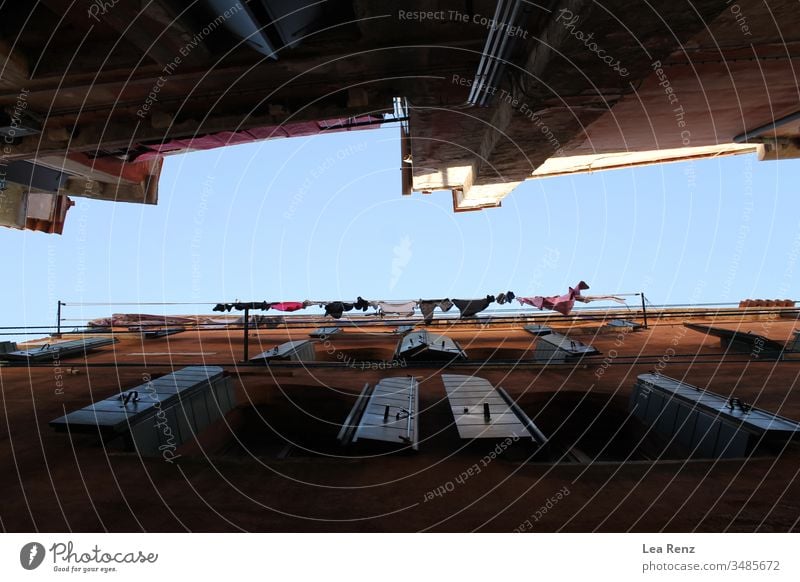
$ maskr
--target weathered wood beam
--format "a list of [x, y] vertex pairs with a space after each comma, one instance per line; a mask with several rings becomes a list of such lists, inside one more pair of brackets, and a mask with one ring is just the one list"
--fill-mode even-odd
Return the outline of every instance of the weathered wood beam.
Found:
[[[442, 42], [437, 46], [443, 50], [450, 49], [464, 58], [442, 64], [422, 66], [416, 62], [393, 62], [389, 68], [381, 59], [382, 54], [388, 55], [402, 48], [394, 44], [360, 47], [361, 54], [352, 48], [338, 53], [283, 59], [277, 62], [264, 58], [251, 58], [233, 57], [215, 62], [210, 76], [209, 66], [198, 66], [183, 63], [169, 74], [169, 81], [211, 81], [218, 78], [247, 79], [246, 86], [241, 87], [248, 89], [252, 79], [272, 88], [288, 83], [289, 88], [302, 84], [318, 82], [327, 78], [330, 83], [358, 82], [362, 80], [373, 80], [384, 76], [413, 75], [446, 75], [455, 71], [466, 73], [473, 70], [474, 51], [479, 50], [480, 40]], [[122, 93], [127, 89], [138, 87], [152, 87], [164, 71], [158, 65], [148, 64], [134, 70], [126, 69], [114, 70], [105, 65], [102, 70], [89, 73], [70, 71], [67, 77], [63, 77], [63, 71], [57, 72], [53, 78], [37, 78], [30, 81], [28, 88], [39, 97], [55, 100], [54, 109], [59, 110], [59, 92], [82, 95], [89, 91], [105, 96], [107, 103], [126, 101]], [[16, 92], [0, 90], [0, 101], [16, 98]], [[93, 100], [89, 99], [83, 108], [93, 106]], [[352, 72], [344, 76], [340, 70], [344, 68]], [[223, 86], [230, 91], [231, 87], [226, 80]], [[115, 96], [113, 101], [108, 100], [109, 95]]]
[[143, 9], [139, 3], [120, 2], [100, 15], [100, 18], [121, 34], [134, 45], [162, 66], [169, 64], [179, 57], [188, 64], [209, 62], [211, 54], [206, 44], [200, 41], [192, 43], [191, 50], [187, 52], [186, 48], [196, 33], [183, 22], [180, 15], [173, 12], [168, 6], [157, 0], [152, 0]]
[[[172, 112], [154, 110], [145, 120], [137, 117], [135, 109], [125, 110], [115, 110], [115, 117], [112, 121], [84, 125], [69, 133], [60, 128], [52, 130], [45, 129], [44, 134], [26, 137], [17, 144], [9, 146], [4, 159], [9, 161], [61, 154], [67, 151], [77, 152], [81, 151], [92, 152], [98, 149], [129, 149], [140, 142], [158, 142], [228, 131], [237, 131], [301, 121], [322, 120], [363, 115], [377, 107], [345, 107], [333, 104], [315, 104], [293, 113], [274, 107], [274, 113], [246, 115], [229, 113], [217, 115], [198, 116], [169, 124]], [[391, 93], [377, 95], [377, 102], [386, 104], [386, 111], [391, 110]], [[58, 120], [51, 118], [48, 123]]]
[[132, 184], [119, 181], [111, 183], [88, 179], [81, 177], [71, 177], [59, 191], [59, 194], [103, 200], [134, 203], [157, 204], [157, 184], [152, 179], [153, 184]]
[[12, 50], [11, 46], [8, 41], [0, 40], [0, 90], [7, 91], [15, 99], [21, 88], [27, 88], [29, 80], [29, 67], [27, 59], [16, 50]]
[[[636, 23], [626, 28], [625, 18], [632, 18], [624, 0], [610, 0], [602, 4], [589, 0], [568, 0], [559, 4], [538, 39], [531, 43], [531, 49], [521, 71], [517, 69], [518, 82], [507, 93], [495, 95], [496, 112], [484, 133], [473, 167], [474, 184], [484, 184], [524, 180], [540, 165], [584, 130], [590, 124], [613, 107], [622, 96], [633, 93], [635, 85], [653, 73], [652, 64], [674, 52], [724, 10], [724, 4], [712, 0], [676, 1], [657, 10], [643, 7], [635, 12]], [[575, 107], [568, 104], [552, 107], [562, 94], [596, 96], [603, 107]], [[636, 32], [636, 38], [630, 38], [632, 29]], [[516, 163], [504, 163], [510, 159], [516, 159]]]
[[[182, 18], [183, 13], [175, 12], [170, 6], [159, 0], [149, 0], [142, 2], [99, 2], [95, 0], [40, 0], [55, 14], [62, 15], [75, 26], [83, 25], [86, 29], [104, 23], [117, 32], [127, 41], [162, 67], [171, 62], [196, 34]], [[184, 57], [187, 62], [204, 63], [210, 58], [210, 51], [203, 42], [193, 44], [191, 51]]]

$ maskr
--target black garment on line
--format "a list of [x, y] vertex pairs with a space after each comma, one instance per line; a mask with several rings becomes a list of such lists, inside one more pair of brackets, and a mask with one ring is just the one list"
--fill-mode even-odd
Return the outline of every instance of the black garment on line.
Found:
[[421, 300], [417, 303], [423, 316], [424, 322], [426, 325], [432, 323], [434, 310], [438, 306], [443, 311], [447, 311], [452, 308], [453, 302], [448, 299], [439, 299], [435, 300]]
[[354, 305], [354, 309], [358, 310], [365, 311], [367, 310], [369, 306], [369, 302], [365, 300], [360, 296], [357, 299], [356, 303]]
[[268, 310], [272, 303], [264, 302], [247, 302], [243, 303], [239, 303], [235, 303], [234, 306], [237, 310], [252, 309]]
[[345, 303], [337, 301], [338, 302], [332, 302], [325, 305], [325, 315], [333, 317], [335, 319], [341, 318], [344, 311], [351, 311], [355, 306], [351, 303]]
[[514, 300], [516, 296], [512, 291], [509, 291], [505, 293], [500, 293], [496, 298], [497, 303], [500, 304], [510, 303]]
[[451, 300], [461, 312], [460, 317], [463, 318], [473, 316], [486, 309], [489, 305], [495, 301], [495, 296], [488, 295], [483, 299], [471, 299], [471, 300], [455, 299]]

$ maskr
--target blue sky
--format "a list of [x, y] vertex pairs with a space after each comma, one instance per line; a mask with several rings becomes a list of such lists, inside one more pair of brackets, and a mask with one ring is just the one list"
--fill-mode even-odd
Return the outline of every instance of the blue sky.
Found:
[[[82, 199], [70, 210], [63, 236], [0, 229], [0, 243], [16, 277], [2, 288], [1, 325], [52, 325], [58, 298], [68, 302], [207, 302], [240, 300], [367, 299], [471, 298], [513, 289], [518, 295], [557, 294], [583, 278], [597, 294], [644, 291], [654, 304], [736, 302], [744, 298], [796, 298], [800, 275], [796, 272], [800, 227], [796, 190], [800, 161], [758, 162], [754, 155], [526, 182], [504, 200], [502, 208], [455, 214], [449, 192], [403, 197], [400, 192], [398, 127], [380, 129], [257, 143], [167, 158], [162, 175], [158, 206], [147, 206]], [[161, 307], [98, 307], [66, 308], [65, 318], [105, 316], [113, 312], [164, 312]], [[210, 313], [210, 306], [169, 307], [169, 313]]]

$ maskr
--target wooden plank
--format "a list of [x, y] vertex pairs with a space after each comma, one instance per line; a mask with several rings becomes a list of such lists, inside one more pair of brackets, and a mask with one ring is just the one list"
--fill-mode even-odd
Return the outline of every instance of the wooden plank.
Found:
[[401, 431], [405, 434], [407, 426], [407, 416], [402, 416], [398, 419], [395, 413], [396, 407], [392, 409], [391, 408], [389, 417], [384, 421], [384, 414], [375, 414], [371, 412], [365, 413], [361, 421], [361, 426], [379, 426], [387, 428], [392, 428]]
[[341, 443], [346, 445], [350, 443], [358, 426], [358, 422], [369, 400], [369, 396], [372, 392], [369, 384], [366, 382], [356, 400], [353, 407], [343, 423], [337, 438]]
[[488, 395], [492, 394], [493, 387], [489, 390], [483, 389], [477, 386], [473, 385], [464, 385], [458, 388], [448, 391], [448, 394], [456, 397], [461, 396], [471, 396]]
[[323, 327], [317, 329], [309, 334], [310, 337], [315, 338], [319, 338], [323, 339], [329, 336], [337, 334], [342, 331], [340, 327]]
[[373, 403], [381, 405], [390, 405], [395, 406], [407, 403], [409, 397], [400, 395], [389, 396], [383, 395], [375, 395], [372, 399]]
[[[669, 398], [684, 402], [693, 409], [704, 410], [716, 418], [722, 419], [733, 425], [757, 434], [776, 434], [780, 433], [791, 434], [800, 434], [800, 423], [754, 406], [745, 410], [732, 404], [727, 396], [723, 396], [709, 391], [700, 389], [675, 379], [657, 374], [648, 373], [638, 376], [638, 385], [651, 391], [657, 391]], [[650, 392], [644, 392], [645, 398], [649, 396]]]
[[152, 330], [148, 330], [144, 329], [140, 330], [145, 338], [150, 339], [155, 339], [168, 336], [177, 334], [185, 331], [185, 328], [181, 327], [177, 327], [173, 328], [168, 328]]
[[82, 409], [56, 419], [50, 422], [50, 426], [58, 430], [68, 430], [72, 432], [80, 433], [90, 432], [95, 433], [99, 431], [104, 434], [124, 432], [129, 426], [129, 422], [130, 416], [124, 412], [95, 411], [87, 409]]
[[[166, 408], [175, 404], [174, 400], [179, 400], [211, 386], [223, 378], [224, 370], [217, 366], [190, 366], [132, 388], [123, 392], [93, 403], [83, 408], [51, 421], [49, 425], [58, 430], [84, 432], [118, 433], [127, 431], [133, 422], [154, 414], [158, 408]], [[127, 404], [120, 397], [124, 395], [132, 395]], [[138, 393], [138, 400], [133, 400], [133, 392]]]
[[489, 395], [494, 391], [494, 387], [485, 379], [471, 376], [456, 375], [450, 374], [443, 374], [442, 378], [446, 391], [448, 395], [469, 392], [475, 395], [480, 394]]
[[95, 349], [116, 343], [118, 340], [114, 337], [105, 336], [107, 337], [90, 337], [44, 345], [39, 347], [0, 354], [0, 357], [12, 361], [37, 361], [49, 359], [60, 359], [72, 356], [78, 354], [84, 354]]
[[312, 354], [313, 352], [313, 343], [309, 340], [293, 340], [278, 345], [251, 358], [250, 361], [253, 362], [275, 360], [281, 360], [295, 358], [299, 360], [308, 360], [313, 358], [303, 356], [305, 355], [307, 346], [312, 346]]
[[487, 420], [482, 413], [478, 414], [473, 413], [469, 414], [459, 413], [455, 418], [457, 425], [475, 425], [479, 424], [484, 425], [507, 425], [514, 424], [523, 427], [518, 418], [506, 406], [506, 412], [491, 415]]
[[394, 428], [374, 426], [367, 426], [363, 425], [359, 427], [358, 436], [361, 439], [385, 441], [386, 442], [401, 444], [406, 444], [407, 433], [405, 429], [399, 430]]
[[215, 352], [190, 352], [171, 351], [167, 352], [132, 352], [125, 355], [129, 357], [146, 356], [187, 356], [204, 357], [218, 354]]
[[[473, 376], [443, 374], [442, 378], [459, 435], [463, 439], [486, 438], [498, 438], [519, 436], [534, 437], [527, 425], [533, 423], [519, 410], [515, 410], [503, 394], [486, 379]], [[486, 406], [488, 404], [489, 418], [484, 417]]]
[[700, 324], [684, 323], [685, 327], [703, 334], [715, 336], [720, 338], [721, 346], [728, 351], [749, 353], [751, 358], [772, 358], [780, 356], [784, 349], [783, 344], [760, 335], [747, 332], [722, 328]]
[[449, 398], [466, 398], [479, 399], [496, 397], [497, 395], [492, 392], [473, 390], [458, 390], [447, 393]]
[[394, 386], [386, 388], [379, 384], [376, 388], [374, 392], [376, 396], [389, 397], [400, 397], [407, 398], [409, 393], [407, 387], [398, 387]]
[[459, 427], [459, 436], [466, 440], [480, 438], [489, 438], [498, 439], [510, 437], [530, 438], [530, 435], [522, 428], [517, 429], [511, 428], [507, 425], [467, 425]]
[[568, 353], [570, 355], [589, 355], [598, 353], [598, 350], [594, 347], [560, 334], [554, 333], [540, 337], [539, 341], [548, 344], [554, 348]]
[[614, 319], [610, 321], [606, 324], [610, 327], [621, 328], [628, 328], [635, 329], [643, 327], [643, 325], [639, 323], [627, 320], [621, 319]]
[[12, 46], [5, 40], [0, 40], [0, 60], [3, 64], [2, 69], [3, 74], [0, 80], [0, 87], [11, 90], [18, 91], [20, 87], [26, 87], [30, 80], [30, 72], [28, 60], [19, 50], [12, 50]]
[[418, 386], [416, 379], [412, 377], [384, 379], [376, 385], [360, 419], [353, 438], [353, 442], [363, 439], [409, 444], [415, 451], [418, 446], [417, 430]]
[[[451, 409], [454, 413], [474, 415], [483, 415], [485, 409], [483, 403], [479, 403], [467, 405], [452, 405], [451, 401]], [[498, 403], [489, 403], [489, 412], [493, 417], [504, 413], [509, 409], [506, 403], [502, 401]]]
[[532, 325], [525, 325], [524, 330], [530, 333], [535, 336], [540, 336], [547, 335], [553, 333], [552, 328], [542, 325]]
[[483, 406], [483, 404], [502, 406], [507, 406], [507, 404], [500, 396], [491, 395], [489, 396], [457, 398], [449, 397], [448, 400], [453, 408], [461, 408], [473, 406]]
[[122, 412], [130, 416], [134, 416], [151, 408], [166, 398], [154, 398], [145, 396], [134, 402], [132, 400], [126, 405], [122, 399], [109, 399], [98, 402], [85, 408], [87, 410], [91, 410], [99, 412]]
[[396, 356], [401, 357], [423, 358], [427, 355], [436, 356], [449, 356], [465, 358], [467, 357], [466, 353], [456, 341], [447, 336], [431, 334], [426, 330], [421, 330], [405, 335], [400, 341], [396, 349]]

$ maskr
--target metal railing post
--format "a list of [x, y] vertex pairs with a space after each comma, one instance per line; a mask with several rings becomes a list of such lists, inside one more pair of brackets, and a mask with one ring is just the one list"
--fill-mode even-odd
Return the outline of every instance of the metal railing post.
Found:
[[249, 308], [245, 307], [244, 312], [244, 324], [243, 328], [244, 330], [244, 343], [243, 347], [244, 353], [244, 361], [245, 363], [249, 361]]
[[642, 305], [643, 312], [644, 326], [645, 329], [648, 329], [648, 325], [647, 314], [646, 309], [645, 296], [643, 292], [640, 292]]
[[57, 308], [57, 328], [56, 337], [61, 337], [61, 311], [62, 305], [66, 305], [59, 300], [58, 299]]

